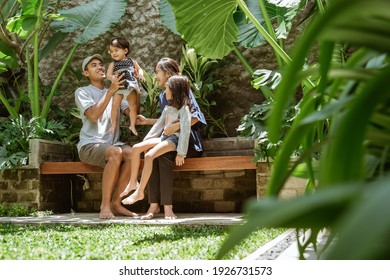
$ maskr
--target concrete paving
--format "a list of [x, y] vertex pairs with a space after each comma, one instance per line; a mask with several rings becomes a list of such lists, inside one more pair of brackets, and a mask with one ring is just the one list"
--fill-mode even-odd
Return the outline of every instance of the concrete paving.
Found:
[[107, 220], [99, 219], [98, 213], [69, 213], [67, 214], [59, 214], [40, 217], [0, 217], [0, 223], [32, 224], [137, 224], [160, 225], [170, 225], [174, 224], [189, 225], [235, 225], [243, 222], [243, 215], [238, 213], [182, 213], [176, 214], [178, 219], [172, 220], [165, 220], [163, 213], [155, 215], [155, 218], [150, 220], [142, 220], [139, 218], [127, 217], [119, 216], [114, 219]]

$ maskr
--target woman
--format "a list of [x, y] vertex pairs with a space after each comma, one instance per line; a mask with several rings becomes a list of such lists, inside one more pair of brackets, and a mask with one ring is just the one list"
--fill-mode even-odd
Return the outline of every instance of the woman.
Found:
[[[173, 189], [173, 168], [176, 156], [176, 152], [169, 152], [156, 158], [153, 162], [153, 169], [147, 186], [148, 190], [148, 201], [150, 206], [146, 214], [140, 218], [145, 219], [152, 219], [154, 215], [160, 212], [160, 203], [164, 208], [164, 213], [165, 219], [177, 219], [173, 211], [172, 199]], [[199, 106], [191, 90], [190, 92], [191, 106], [191, 130], [187, 157], [200, 157], [203, 150], [199, 128], [207, 124], [203, 114], [200, 110]], [[176, 75], [180, 75], [179, 65], [176, 61], [170, 58], [162, 58], [157, 64], [155, 68], [155, 78], [158, 84], [163, 88], [170, 77]], [[168, 136], [173, 134], [181, 128], [178, 122], [164, 128], [164, 134]], [[153, 125], [158, 119], [152, 119], [139, 115], [137, 120], [137, 124], [142, 125]], [[168, 105], [165, 90], [159, 94], [160, 108], [162, 112], [167, 103]]]

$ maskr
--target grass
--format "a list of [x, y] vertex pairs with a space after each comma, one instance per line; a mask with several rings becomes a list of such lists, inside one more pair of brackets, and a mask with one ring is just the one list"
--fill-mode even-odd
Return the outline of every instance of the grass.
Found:
[[[7, 260], [210, 260], [214, 258], [224, 240], [228, 237], [230, 227], [224, 226], [194, 226], [180, 225], [162, 226], [128, 225], [32, 225], [0, 224], [0, 259]], [[284, 229], [263, 229], [255, 232], [247, 239], [236, 247], [227, 255], [225, 259], [243, 259], [260, 247], [283, 233]]]

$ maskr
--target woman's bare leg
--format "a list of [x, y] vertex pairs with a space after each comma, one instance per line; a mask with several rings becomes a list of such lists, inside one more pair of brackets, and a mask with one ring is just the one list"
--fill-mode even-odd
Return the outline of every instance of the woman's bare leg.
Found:
[[153, 218], [155, 214], [156, 214], [160, 212], [160, 208], [158, 203], [150, 203], [149, 209], [145, 215], [141, 216], [141, 219], [145, 220], [149, 220]]
[[144, 190], [150, 177], [152, 171], [153, 165], [153, 160], [157, 157], [168, 152], [176, 150], [174, 146], [171, 142], [167, 141], [162, 141], [146, 153], [144, 159], [144, 165], [141, 177], [140, 184], [132, 195], [122, 201], [123, 204], [132, 204], [144, 198]]
[[176, 219], [178, 217], [174, 214], [173, 210], [173, 206], [171, 205], [164, 205], [164, 213], [165, 219], [172, 220]]

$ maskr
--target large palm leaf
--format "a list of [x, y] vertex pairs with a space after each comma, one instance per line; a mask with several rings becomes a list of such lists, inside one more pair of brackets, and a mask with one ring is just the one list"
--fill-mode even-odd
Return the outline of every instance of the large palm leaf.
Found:
[[222, 58], [231, 51], [234, 46], [233, 44], [236, 40], [238, 32], [237, 27], [234, 22], [233, 15], [236, 10], [237, 5], [235, 0], [216, 0], [212, 1], [206, 0], [187, 1], [177, 0], [168, 0], [172, 7], [175, 14], [177, 31], [182, 35], [183, 39], [189, 43], [197, 52], [206, 57], [213, 58]]
[[[204, 56], [212, 58], [222, 58], [230, 52], [233, 47], [233, 43], [237, 42], [241, 45], [247, 47], [255, 47], [264, 44], [266, 40], [255, 25], [247, 18], [247, 14], [241, 10], [237, 9], [238, 3], [245, 2], [255, 19], [266, 29], [267, 23], [260, 8], [258, 0], [221, 0], [215, 1], [199, 0], [191, 1], [169, 0], [162, 0], [160, 3], [160, 13], [162, 18], [163, 24], [176, 34], [181, 34], [184, 40], [197, 50], [196, 51]], [[277, 34], [278, 38], [285, 38], [291, 28], [291, 23], [297, 12], [298, 7], [301, 0], [289, 0], [282, 3], [273, 4], [268, 1], [264, 1], [268, 16], [270, 21], [274, 22], [278, 18], [278, 25]], [[167, 1], [171, 4], [171, 8]]]
[[60, 11], [60, 14], [66, 18], [62, 21], [57, 21], [52, 24], [51, 27], [64, 33], [70, 33], [81, 29], [81, 33], [75, 38], [74, 42], [78, 44], [87, 42], [103, 34], [108, 31], [112, 24], [117, 23], [124, 14], [127, 4], [127, 0], [95, 0], [84, 5], [75, 7], [71, 9]]

